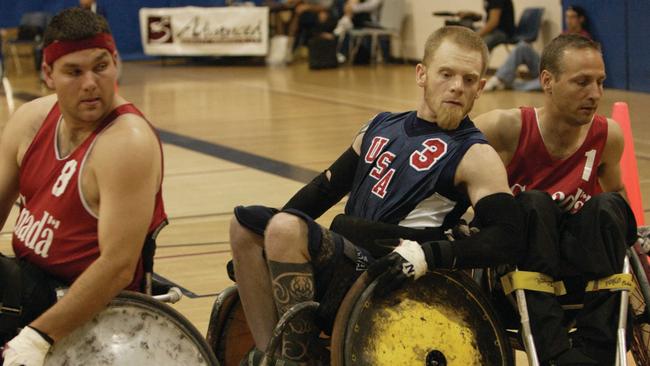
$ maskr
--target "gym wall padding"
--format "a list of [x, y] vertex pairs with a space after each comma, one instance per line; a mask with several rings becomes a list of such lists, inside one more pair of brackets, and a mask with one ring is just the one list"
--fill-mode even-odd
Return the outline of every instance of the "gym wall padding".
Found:
[[627, 11], [627, 0], [563, 0], [563, 12], [569, 5], [578, 5], [585, 9], [588, 19], [588, 29], [595, 40], [601, 43], [606, 68], [607, 78], [605, 82], [606, 87], [621, 89], [628, 89], [628, 73], [627, 60], [628, 56], [627, 41], [628, 28]]
[[607, 79], [605, 83], [607, 87], [637, 91], [650, 92], [650, 44], [647, 37], [650, 32], [650, 1], [646, 0], [563, 0], [563, 9], [570, 5], [578, 5], [584, 8], [589, 18], [589, 30], [597, 41], [602, 45], [607, 74]]
[[637, 91], [650, 92], [650, 41], [647, 39], [650, 34], [650, 1], [646, 0], [628, 0], [628, 37], [627, 41], [628, 47], [628, 74], [629, 76], [628, 89]]

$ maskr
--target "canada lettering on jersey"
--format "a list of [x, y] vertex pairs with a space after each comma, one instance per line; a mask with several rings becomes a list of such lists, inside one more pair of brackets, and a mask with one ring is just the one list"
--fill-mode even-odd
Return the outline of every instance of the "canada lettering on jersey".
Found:
[[[574, 194], [568, 194], [564, 192], [560, 191], [551, 194], [552, 199], [556, 202], [562, 211], [566, 212], [575, 213], [581, 209], [584, 205], [592, 196], [587, 193], [580, 187], [578, 187]], [[518, 193], [526, 191], [526, 185], [515, 184], [510, 188], [514, 195], [517, 195]]]
[[48, 258], [48, 253], [54, 237], [55, 230], [59, 228], [60, 221], [55, 218], [45, 211], [40, 219], [36, 219], [27, 208], [23, 207], [20, 214], [14, 229], [14, 235], [24, 246], [34, 251], [34, 253], [44, 258]]

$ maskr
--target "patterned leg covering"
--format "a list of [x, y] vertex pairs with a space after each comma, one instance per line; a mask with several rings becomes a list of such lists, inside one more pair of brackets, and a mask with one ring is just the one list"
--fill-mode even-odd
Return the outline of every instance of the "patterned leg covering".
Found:
[[[269, 260], [268, 264], [272, 280], [273, 294], [279, 318], [293, 306], [302, 302], [314, 300], [315, 290], [312, 265], [308, 263], [282, 263]], [[314, 340], [317, 330], [314, 321], [314, 314], [310, 312], [303, 312], [295, 317], [289, 324], [283, 336], [282, 349], [282, 358], [289, 361], [298, 362], [307, 362], [310, 343]]]

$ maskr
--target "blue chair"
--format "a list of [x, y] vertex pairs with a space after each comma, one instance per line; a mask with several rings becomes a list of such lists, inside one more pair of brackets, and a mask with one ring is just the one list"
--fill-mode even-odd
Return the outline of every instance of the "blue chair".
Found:
[[521, 15], [514, 34], [508, 42], [510, 44], [515, 44], [521, 41], [529, 43], [536, 41], [540, 32], [544, 8], [530, 7], [525, 9]]
[[51, 14], [44, 12], [27, 12], [22, 15], [19, 25], [16, 38], [7, 40], [7, 45], [12, 54], [12, 58], [18, 73], [22, 73], [22, 69], [19, 58], [18, 46], [25, 45], [29, 46], [35, 57], [35, 67], [40, 69], [40, 64], [37, 64], [36, 60], [40, 60], [40, 56], [37, 52], [37, 48], [41, 45], [44, 31], [51, 18]]

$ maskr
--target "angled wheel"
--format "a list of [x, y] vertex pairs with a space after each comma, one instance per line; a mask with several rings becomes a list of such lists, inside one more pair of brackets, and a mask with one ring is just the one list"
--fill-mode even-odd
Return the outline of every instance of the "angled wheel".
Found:
[[471, 278], [462, 272], [434, 271], [383, 298], [374, 294], [375, 283], [369, 283], [366, 273], [358, 280], [348, 293], [337, 315], [332, 336], [332, 365], [464, 365], [514, 365], [513, 354], [503, 328], [489, 302]]
[[64, 365], [123, 365], [156, 366], [168, 364], [218, 366], [219, 364], [207, 343], [198, 331], [185, 317], [169, 306], [146, 295], [128, 291], [124, 291], [109, 303], [108, 307], [100, 313], [92, 320], [55, 344], [45, 360], [45, 366]]
[[633, 249], [628, 251], [634, 275], [635, 287], [630, 293], [629, 301], [633, 312], [633, 319], [632, 340], [630, 345], [630, 349], [637, 365], [650, 365], [650, 286], [646, 274], [650, 268], [650, 258], [645, 254], [638, 255], [636, 250]]
[[240, 302], [236, 286], [232, 286], [220, 293], [214, 303], [210, 318], [208, 333], [206, 338], [208, 343], [214, 352], [221, 365], [226, 366], [238, 366], [240, 361], [244, 358], [245, 354], [254, 347], [254, 341], [251, 333], [248, 327], [244, 312]]

